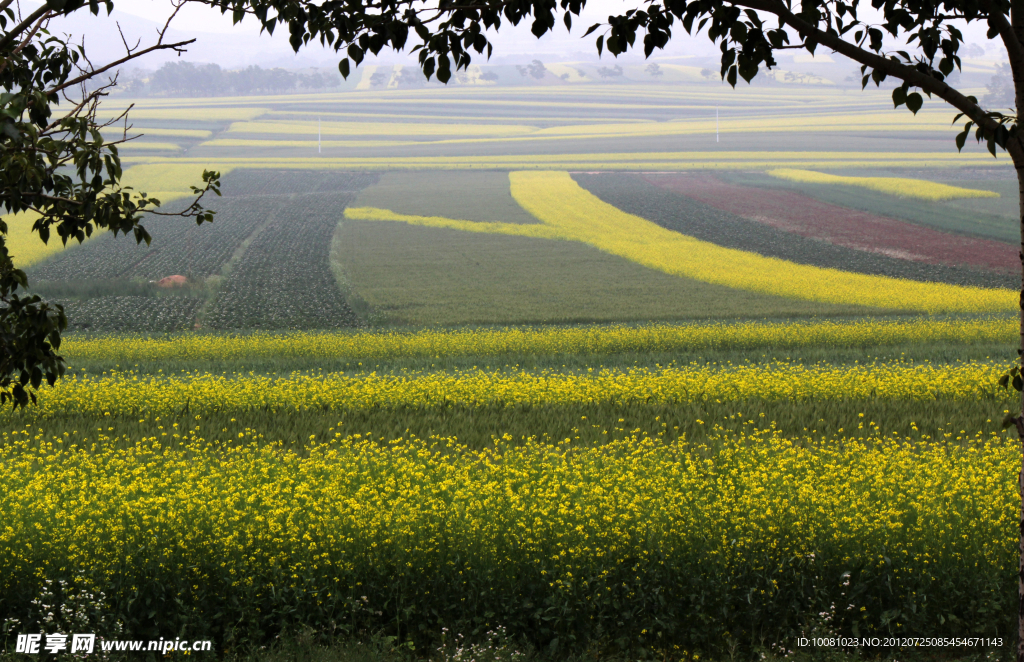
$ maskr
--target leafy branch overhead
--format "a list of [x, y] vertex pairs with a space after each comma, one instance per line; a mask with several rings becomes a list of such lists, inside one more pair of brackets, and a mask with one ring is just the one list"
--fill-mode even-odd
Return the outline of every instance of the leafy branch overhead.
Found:
[[[189, 42], [165, 43], [166, 24], [156, 43], [145, 48], [125, 46], [125, 57], [97, 68], [90, 62], [82, 48], [50, 34], [47, 29], [49, 19], [85, 8], [99, 14], [100, 3], [77, 0], [54, 0], [25, 17], [19, 15], [9, 0], [0, 1], [0, 205], [6, 214], [26, 212], [36, 215], [31, 229], [45, 243], [58, 238], [65, 246], [69, 240], [83, 241], [99, 228], [149, 243], [151, 238], [141, 221], [148, 214], [184, 216], [201, 223], [213, 220], [213, 213], [203, 208], [200, 201], [207, 192], [219, 193], [219, 175], [213, 171], [202, 174], [202, 186], [192, 187], [196, 198], [179, 214], [158, 211], [159, 200], [120, 185], [122, 168], [117, 146], [131, 139], [126, 112], [102, 124], [97, 119], [98, 103], [116, 83], [116, 66], [155, 50], [181, 51]], [[67, 321], [61, 306], [45, 303], [39, 296], [24, 293], [29, 284], [24, 272], [18, 269], [6, 243], [8, 225], [0, 220], [0, 404], [26, 405], [44, 381], [52, 385], [64, 372], [64, 361], [57, 353]], [[100, 129], [124, 122], [124, 130], [120, 139], [105, 140]], [[106, 2], [104, 8], [110, 12], [113, 3]], [[113, 73], [104, 80], [98, 78], [107, 72]]]
[[[970, 121], [957, 145], [961, 146], [972, 128], [994, 154], [996, 146], [1007, 148], [1011, 137], [1016, 135], [1016, 116], [984, 111], [975, 97], [963, 94], [948, 84], [950, 75], [961, 66], [962, 33], [951, 21], [985, 22], [989, 37], [1003, 39], [1016, 77], [1024, 77], [1023, 29], [1011, 19], [1009, 0], [873, 0], [869, 8], [856, 0], [808, 0], [797, 5], [785, 0], [648, 0], [587, 29], [584, 36], [596, 33], [596, 50], [617, 56], [641, 45], [646, 56], [667, 45], [680, 25], [689, 34], [703, 33], [721, 48], [721, 76], [733, 86], [741, 78], [750, 82], [761, 67], [774, 68], [777, 50], [827, 48], [861, 63], [862, 85], [879, 84], [891, 76], [902, 82], [893, 92], [893, 103], [917, 113], [927, 96], [944, 99]], [[453, 71], [467, 67], [475, 54], [490, 56], [494, 48], [486, 32], [528, 21], [537, 37], [553, 30], [560, 21], [568, 30], [586, 5], [585, 0], [443, 0], [431, 5], [411, 0], [335, 0], [319, 3], [289, 0], [194, 0], [233, 14], [235, 21], [254, 14], [269, 32], [284, 24], [294, 49], [316, 41], [343, 54], [338, 68], [345, 77], [371, 53], [376, 55], [386, 48], [404, 50], [412, 37], [419, 40], [413, 47], [424, 73], [447, 83]], [[914, 50], [885, 50], [887, 38]], [[866, 10], [881, 19], [877, 24], [860, 19]]]

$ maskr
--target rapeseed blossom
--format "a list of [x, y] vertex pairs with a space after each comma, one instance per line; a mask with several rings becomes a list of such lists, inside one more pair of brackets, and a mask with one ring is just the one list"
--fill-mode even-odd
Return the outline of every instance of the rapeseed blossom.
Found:
[[106, 360], [124, 365], [153, 360], [227, 360], [262, 357], [327, 358], [350, 358], [355, 361], [417, 357], [495, 356], [519, 354], [542, 355], [589, 355], [642, 352], [677, 352], [707, 349], [749, 348], [854, 347], [936, 342], [961, 343], [1003, 342], [1009, 345], [1017, 338], [1019, 323], [1010, 318], [950, 319], [923, 318], [906, 320], [870, 319], [851, 322], [823, 320], [776, 323], [753, 322], [731, 323], [657, 324], [638, 326], [606, 325], [598, 326], [447, 330], [428, 329], [412, 332], [315, 332], [257, 333], [241, 335], [191, 333], [171, 336], [110, 335], [66, 337], [60, 351], [73, 364], [76, 359]]
[[[99, 416], [143, 413], [159, 415], [180, 411], [186, 405], [194, 413], [231, 410], [295, 411], [404, 406], [436, 406], [445, 404], [496, 405], [599, 403], [724, 401], [750, 399], [797, 401], [801, 400], [868, 399], [924, 401], [943, 397], [973, 399], [996, 392], [996, 383], [1005, 367], [992, 363], [943, 364], [898, 362], [841, 365], [774, 362], [765, 365], [743, 364], [696, 364], [655, 368], [589, 369], [576, 373], [551, 370], [527, 370], [518, 368], [429, 371], [404, 370], [390, 374], [378, 372], [270, 375], [250, 373], [213, 374], [205, 372], [153, 375], [114, 371], [97, 376], [82, 375], [66, 377], [38, 393], [38, 405], [27, 412], [38, 419], [70, 412]], [[20, 415], [6, 412], [0, 420]]]
[[[835, 599], [853, 581], [849, 617], [867, 632], [884, 626], [883, 610], [894, 601], [920, 609], [919, 620], [941, 612], [978, 620], [966, 604], [945, 604], [940, 591], [968, 585], [996, 587], [1012, 576], [1016, 534], [1018, 449], [1010, 440], [978, 437], [963, 445], [894, 439], [789, 439], [770, 429], [717, 435], [711, 445], [694, 446], [666, 435], [630, 435], [599, 446], [496, 439], [492, 448], [474, 451], [446, 438], [370, 440], [355, 434], [294, 451], [248, 432], [230, 444], [186, 434], [180, 444], [165, 446], [155, 439], [101, 439], [88, 447], [34, 433], [8, 438], [0, 448], [0, 597], [26, 583], [78, 572], [99, 586], [132, 585], [132, 595], [158, 595], [167, 586], [181, 586], [178, 599], [196, 614], [227, 608], [234, 619], [241, 600], [270, 607], [284, 600], [307, 615], [348, 607], [351, 595], [381, 606], [405, 590], [405, 614], [492, 612], [495, 622], [528, 623], [535, 605], [553, 605], [593, 626], [664, 632], [677, 642], [688, 636], [669, 615], [694, 618], [711, 604], [736, 611], [755, 607], [782, 619], [786, 599], [810, 606], [822, 595]], [[727, 613], [706, 621], [717, 638], [732, 624]], [[637, 610], [637, 623], [613, 625], [624, 609]], [[703, 607], [692, 603], [694, 590], [707, 597]], [[979, 594], [989, 608], [1003, 603]], [[577, 627], [555, 618], [551, 627]]]
[[778, 178], [804, 183], [850, 185], [898, 196], [934, 201], [962, 198], [1001, 197], [998, 192], [988, 190], [967, 188], [910, 178], [841, 176], [800, 169], [772, 169], [766, 173]]

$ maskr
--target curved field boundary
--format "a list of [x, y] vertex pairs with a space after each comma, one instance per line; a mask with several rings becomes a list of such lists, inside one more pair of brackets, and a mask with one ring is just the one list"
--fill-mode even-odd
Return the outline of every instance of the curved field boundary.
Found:
[[572, 175], [578, 184], [607, 203], [627, 213], [636, 215], [671, 231], [721, 246], [801, 264], [850, 272], [930, 283], [943, 283], [960, 286], [1014, 289], [1019, 288], [1019, 277], [1008, 271], [999, 271], [917, 262], [836, 245], [788, 232], [718, 209], [676, 192], [648, 183], [638, 175], [623, 173], [612, 175], [595, 173]]
[[575, 239], [658, 270], [703, 281], [751, 291], [817, 301], [936, 312], [990, 312], [1011, 310], [1016, 304], [1017, 293], [1008, 289], [966, 287], [861, 274], [800, 264], [724, 247], [667, 230], [645, 219], [628, 214], [604, 202], [578, 185], [567, 172], [520, 172], [510, 173], [512, 194], [518, 203], [544, 223]]
[[985, 269], [1016, 273], [1021, 267], [1015, 247], [1000, 241], [966, 237], [890, 218], [826, 203], [793, 191], [764, 189], [727, 183], [710, 174], [689, 173], [678, 175], [643, 175], [644, 181], [681, 194], [715, 208], [770, 226], [779, 230], [849, 248], [899, 259], [954, 266], [966, 265]]
[[470, 232], [506, 234], [549, 239], [575, 239], [570, 235], [550, 226], [537, 224], [517, 224], [497, 222], [482, 222], [450, 219], [442, 217], [399, 214], [389, 210], [371, 207], [346, 208], [344, 214], [346, 219], [369, 221], [394, 221], [423, 226], [453, 229]]
[[665, 229], [648, 220], [624, 212], [604, 202], [578, 185], [567, 172], [520, 172], [510, 173], [512, 195], [517, 202], [542, 222], [543, 226], [472, 222], [444, 218], [402, 215], [376, 208], [351, 208], [345, 210], [345, 217], [355, 220], [396, 221], [462, 230], [580, 241], [663, 272], [730, 287], [780, 296], [824, 302], [937, 312], [992, 312], [1013, 310], [1017, 294], [1009, 289], [967, 287], [861, 274], [801, 264], [721, 246]]
[[767, 171], [769, 175], [782, 179], [804, 183], [850, 185], [897, 196], [933, 201], [947, 200], [959, 198], [1000, 197], [999, 193], [987, 190], [971, 189], [932, 182], [926, 180], [903, 178], [840, 176], [799, 169], [775, 169]]

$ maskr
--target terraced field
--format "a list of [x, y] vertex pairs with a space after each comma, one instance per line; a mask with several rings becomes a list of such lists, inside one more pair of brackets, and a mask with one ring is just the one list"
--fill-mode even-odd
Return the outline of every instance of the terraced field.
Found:
[[288, 196], [280, 201], [275, 213], [253, 236], [217, 294], [204, 323], [214, 329], [321, 329], [357, 326], [359, 321], [345, 300], [333, 275], [329, 263], [330, 243], [341, 212], [353, 197], [352, 191]]
[[[694, 174], [659, 175], [504, 172], [397, 172], [384, 175], [327, 171], [241, 169], [225, 176], [224, 197], [210, 201], [217, 220], [204, 228], [174, 217], [156, 217], [146, 224], [155, 239], [150, 247], [107, 235], [39, 260], [27, 270], [36, 290], [68, 306], [74, 328], [82, 330], [324, 329], [376, 324], [487, 324], [663, 320], [724, 317], [771, 318], [814, 315], [861, 315], [884, 310], [991, 312], [1011, 310], [1017, 258], [1011, 246], [992, 239], [959, 237], [909, 221], [868, 214], [780, 190], [730, 184], [724, 175]], [[156, 185], [180, 191], [191, 181], [189, 167], [148, 165], [133, 176], [139, 187]], [[171, 291], [153, 284], [169, 276], [184, 276], [188, 286]]]

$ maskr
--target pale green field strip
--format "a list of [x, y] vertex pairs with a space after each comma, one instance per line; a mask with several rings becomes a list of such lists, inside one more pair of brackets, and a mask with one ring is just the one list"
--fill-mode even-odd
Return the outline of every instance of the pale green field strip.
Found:
[[[410, 113], [406, 114], [387, 114], [367, 112], [327, 112], [292, 110], [275, 110], [265, 114], [264, 119], [279, 121], [293, 121], [316, 122], [318, 118], [350, 118], [359, 119], [366, 118], [373, 119], [422, 120], [435, 121], [450, 118], [450, 114], [440, 113], [427, 115]], [[563, 118], [547, 116], [530, 117], [521, 115], [515, 116], [457, 115], [457, 121], [484, 124], [491, 122], [513, 122], [517, 123], [528, 122], [546, 123], [566, 121], [570, 121], [574, 124], [588, 121], [600, 124], [608, 122], [608, 117], [588, 119], [584, 117]], [[653, 120], [638, 118], [623, 117], [613, 119], [617, 123], [647, 123]]]
[[346, 218], [377, 221], [395, 221], [474, 232], [501, 233], [532, 237], [578, 241], [660, 271], [708, 283], [784, 297], [836, 304], [875, 306], [881, 308], [919, 310], [925, 312], [1000, 312], [1013, 310], [1016, 296], [1013, 291], [954, 286], [865, 275], [804, 265], [719, 246], [664, 229], [649, 221], [626, 213], [605, 203], [581, 188], [565, 172], [514, 172], [509, 174], [512, 196], [521, 206], [542, 222], [542, 226], [474, 222], [443, 218], [411, 217], [380, 209], [350, 208], [345, 210]]
[[[267, 112], [267, 108], [244, 108], [234, 107], [222, 108], [194, 105], [180, 107], [158, 108], [134, 108], [128, 113], [129, 120], [171, 120], [236, 121], [253, 120]], [[103, 107], [98, 112], [99, 118], [110, 118], [117, 117], [123, 110], [114, 109]]]
[[166, 142], [154, 142], [130, 141], [116, 146], [119, 150], [142, 151], [146, 150], [153, 151], [181, 151], [181, 147], [177, 144]]
[[[133, 126], [128, 129], [128, 136], [138, 135], [161, 136], [191, 138], [203, 139], [208, 138], [212, 135], [212, 131], [207, 130], [189, 129], [176, 129], [153, 127], [141, 127]], [[101, 129], [103, 134], [124, 135], [124, 128], [116, 126], [109, 126]]]
[[[852, 108], [873, 108], [880, 111], [892, 109], [891, 92], [852, 90], [824, 96], [821, 90], [793, 90], [754, 88], [723, 89], [714, 92], [703, 86], [680, 86], [666, 87], [634, 85], [595, 85], [566, 88], [561, 86], [516, 88], [514, 93], [506, 89], [454, 89], [445, 95], [443, 90], [397, 91], [393, 92], [368, 92], [336, 96], [338, 102], [353, 103], [378, 103], [384, 100], [396, 104], [451, 104], [455, 107], [468, 104], [495, 105], [511, 101], [518, 105], [543, 105], [548, 107], [593, 108], [706, 108], [709, 103], [721, 105], [758, 103], [763, 107], [786, 106], [805, 110], [814, 108], [833, 109], [848, 113]], [[614, 100], [606, 104], [586, 100], [606, 98]], [[578, 103], [563, 100], [568, 96], [579, 98]], [[657, 105], [674, 99], [680, 102], [672, 105]], [[621, 103], [624, 98], [631, 99], [630, 103]], [[634, 103], [638, 100], [648, 100], [643, 104]]]
[[[187, 98], [162, 100], [136, 99], [134, 112], [168, 111], [178, 109], [187, 112], [196, 108], [222, 109], [228, 112], [253, 114], [267, 109], [252, 107], [282, 104], [325, 103], [393, 103], [404, 104], [433, 103], [457, 105], [475, 103], [499, 104], [514, 101], [519, 105], [530, 105], [544, 99], [544, 105], [553, 105], [547, 98], [556, 97], [559, 106], [576, 109], [580, 104], [564, 101], [565, 97], [621, 99], [642, 100], [677, 100], [690, 106], [695, 101], [729, 104], [756, 101], [770, 107], [782, 105], [805, 109], [836, 108], [848, 112], [852, 108], [875, 106], [880, 110], [891, 109], [891, 94], [884, 90], [839, 90], [837, 94], [823, 95], [820, 89], [794, 89], [783, 86], [770, 88], [740, 86], [734, 90], [723, 84], [718, 87], [703, 85], [626, 85], [592, 84], [567, 87], [483, 88], [450, 87], [415, 90], [397, 90], [240, 97]], [[612, 103], [600, 107], [648, 108], [647, 105]], [[105, 107], [101, 112], [106, 115], [116, 111]], [[224, 109], [233, 105], [236, 109]]]
[[255, 122], [235, 122], [229, 128], [226, 133], [271, 134], [292, 134], [317, 135], [318, 130], [321, 135], [342, 136], [367, 136], [380, 137], [403, 136], [469, 136], [522, 135], [537, 131], [534, 127], [523, 125], [482, 125], [466, 123], [354, 122], [310, 122], [259, 121]]
[[439, 327], [458, 325], [561, 324], [670, 321], [689, 319], [825, 318], [874, 315], [882, 311], [858, 306], [841, 306], [781, 298], [718, 286], [660, 272], [580, 242], [547, 240], [515, 235], [465, 231], [403, 223], [347, 220], [339, 223], [332, 244], [332, 262], [357, 301], [366, 302], [376, 319], [389, 323]]
[[203, 142], [198, 146], [205, 147], [256, 147], [264, 149], [307, 148], [358, 148], [381, 147], [399, 147], [417, 145], [423, 145], [446, 144], [450, 142], [492, 142], [490, 141], [431, 141], [375, 140], [370, 139], [349, 141], [343, 140], [288, 140], [266, 139], [218, 138]]
[[[391, 105], [424, 107], [439, 106], [437, 119], [449, 118], [461, 108], [475, 105], [513, 107], [541, 107], [553, 110], [562, 109], [576, 117], [587, 109], [603, 110], [619, 108], [625, 111], [647, 110], [658, 111], [671, 110], [678, 111], [709, 110], [709, 106], [722, 106], [726, 111], [735, 106], [764, 108], [780, 112], [793, 111], [803, 114], [849, 114], [851, 110], [868, 110], [913, 118], [908, 112], [892, 111], [887, 93], [851, 91], [840, 95], [823, 95], [800, 90], [745, 88], [735, 90], [707, 91], [704, 86], [680, 86], [602, 85], [574, 85], [571, 91], [563, 87], [500, 89], [443, 88], [411, 91], [379, 91], [202, 99], [140, 100], [130, 116], [137, 119], [189, 120], [199, 116], [208, 121], [231, 121], [252, 120], [263, 115], [279, 104], [291, 106], [302, 103], [358, 105], [387, 103]], [[100, 113], [105, 117], [115, 115], [119, 110], [103, 108]], [[908, 120], [893, 119], [900, 125], [914, 125]], [[622, 98], [629, 98], [631, 103], [621, 103]], [[593, 99], [610, 99], [608, 103]], [[953, 112], [942, 105], [942, 111]], [[287, 115], [291, 110], [280, 110]], [[675, 99], [678, 103], [666, 105]]]
[[[232, 124], [228, 132], [260, 137], [255, 139], [217, 139], [202, 144], [206, 146], [245, 146], [298, 147], [309, 146], [309, 141], [280, 140], [273, 136], [299, 134], [315, 136], [319, 133], [325, 136], [410, 137], [459, 136], [440, 140], [417, 141], [374, 140], [371, 146], [390, 146], [424, 144], [479, 144], [495, 142], [518, 142], [638, 137], [692, 135], [719, 132], [724, 134], [741, 133], [829, 132], [902, 131], [941, 131], [954, 133], [945, 114], [908, 122], [901, 115], [830, 116], [818, 119], [804, 115], [799, 117], [781, 117], [727, 118], [717, 121], [713, 118], [662, 122], [642, 122], [561, 126], [542, 129], [526, 125], [483, 125], [470, 123], [444, 124], [325, 122], [318, 127], [316, 122], [243, 122]], [[357, 141], [339, 141], [331, 144], [339, 147], [360, 146]]]
[[[436, 140], [425, 139], [417, 140], [378, 140], [372, 139], [347, 141], [341, 140], [318, 140], [314, 138], [304, 140], [278, 139], [271, 137], [233, 138], [220, 138], [200, 143], [201, 147], [257, 148], [265, 150], [324, 147], [349, 148], [406, 147], [418, 147], [458, 145], [507, 145], [511, 143], [543, 143], [573, 141], [588, 141], [606, 139], [668, 137], [688, 135], [711, 135], [715, 133], [713, 123], [706, 128], [670, 133], [610, 133], [589, 135], [583, 134], [556, 136], [537, 135], [517, 137], [473, 138], [461, 139], [457, 138]], [[740, 136], [761, 134], [760, 130], [743, 131], [739, 130], [727, 131], [723, 129], [719, 133]], [[775, 132], [809, 133], [795, 128], [789, 129], [780, 129]], [[650, 169], [657, 169], [658, 164], [654, 163]]]
[[[688, 97], [689, 103], [667, 107], [677, 111], [708, 111], [718, 106], [727, 111], [741, 109], [746, 111], [753, 107], [772, 113], [788, 112], [814, 116], [834, 114], [850, 114], [852, 110], [861, 109], [865, 112], [892, 113], [891, 100], [884, 104], [873, 101], [865, 104], [825, 102], [817, 103], [801, 100], [796, 100], [779, 103], [778, 99], [741, 99], [734, 95], [729, 99], [709, 98], [703, 103], [694, 105], [692, 97]], [[431, 119], [435, 120], [455, 118], [469, 120], [492, 121], [500, 118], [490, 115], [473, 116], [467, 112], [478, 100], [451, 98], [442, 98], [448, 105], [431, 114], [413, 114], [424, 104], [422, 99], [338, 99], [338, 104], [361, 103], [386, 103], [390, 105], [409, 105], [415, 108], [409, 113], [398, 114], [358, 113], [341, 113], [306, 111], [291, 108], [271, 111], [265, 117], [300, 115], [314, 119], [318, 117], [386, 117]], [[547, 116], [532, 118], [524, 116], [508, 117], [504, 119], [516, 121], [539, 121], [544, 122], [566, 120], [587, 121], [576, 110], [577, 104], [562, 104], [568, 111], [562, 116]], [[523, 101], [523, 105], [539, 108], [557, 108], [544, 99], [537, 99], [530, 101]], [[615, 120], [619, 122], [641, 121], [624, 114]], [[919, 117], [929, 112], [937, 112], [942, 109], [927, 108], [918, 113]], [[581, 103], [586, 105], [589, 95], [581, 95]], [[607, 121], [609, 117], [605, 114], [594, 121]], [[902, 111], [909, 119], [915, 117], [908, 112]], [[575, 95], [563, 94], [561, 99]], [[941, 112], [953, 113], [949, 108]], [[724, 100], [732, 103], [719, 103]], [[611, 106], [602, 104], [603, 108]]]
[[385, 207], [397, 213], [420, 216], [453, 217], [470, 221], [527, 224], [537, 224], [537, 220], [523, 209], [511, 196], [507, 172], [481, 170], [455, 173], [433, 170], [424, 172], [406, 171], [390, 172], [381, 176], [377, 183], [362, 190], [351, 207]]
[[208, 166], [212, 163], [221, 170], [236, 167], [260, 168], [385, 170], [428, 169], [466, 170], [477, 169], [521, 169], [532, 168], [598, 171], [675, 171], [708, 169], [831, 168], [892, 167], [931, 167], [940, 168], [1001, 164], [986, 153], [958, 153], [930, 152], [919, 153], [855, 152], [666, 152], [662, 153], [630, 153], [548, 154], [499, 156], [389, 157], [374, 158], [360, 157], [224, 157], [199, 159], [191, 157], [126, 156], [121, 159], [125, 164], [171, 164]]
[[782, 179], [805, 183], [855, 186], [893, 195], [935, 201], [967, 198], [1000, 197], [999, 193], [994, 191], [959, 187], [919, 179], [884, 177], [864, 177], [840, 176], [804, 170], [788, 169], [768, 170], [766, 174]]
[[[396, 105], [405, 104], [418, 106], [427, 105], [451, 106], [468, 105], [511, 107], [533, 107], [560, 108], [572, 112], [584, 112], [589, 109], [660, 110], [686, 110], [707, 109], [706, 105], [679, 104], [665, 105], [630, 103], [607, 103], [559, 101], [518, 100], [514, 98], [494, 99], [411, 98], [406, 99], [386, 99], [387, 103]], [[352, 105], [361, 103], [378, 104], [384, 100], [377, 98], [345, 98], [338, 101]]]

